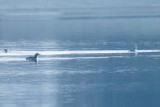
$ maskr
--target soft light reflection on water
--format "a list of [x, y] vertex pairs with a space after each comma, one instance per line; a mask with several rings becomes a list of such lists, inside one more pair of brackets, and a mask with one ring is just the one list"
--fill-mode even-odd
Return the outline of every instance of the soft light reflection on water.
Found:
[[[107, 50], [130, 50], [132, 46], [134, 49], [133, 43], [117, 42], [104, 42], [104, 41], [95, 43], [89, 42], [83, 42], [79, 43], [67, 42], [68, 45], [65, 45], [65, 42], [41, 42], [41, 41], [36, 44], [33, 42], [26, 41], [20, 42], [8, 42], [2, 41], [1, 44], [2, 44], [1, 49], [6, 46], [9, 50], [9, 53], [2, 55], [3, 51], [0, 52], [0, 106], [5, 107], [15, 107], [20, 106], [29, 107], [94, 107], [107, 107], [105, 106], [114, 107], [140, 107], [144, 106], [146, 107], [152, 105], [155, 107], [159, 106], [158, 102], [160, 98], [159, 75], [160, 77], [159, 68], [160, 70], [159, 63], [159, 52], [140, 53], [136, 57], [134, 54], [127, 51], [128, 53], [107, 53], [86, 54], [88, 53], [79, 54], [69, 53], [70, 54], [43, 55], [39, 56], [39, 62], [26, 62], [25, 59], [26, 55], [6, 55], [15, 51], [20, 52], [22, 51], [27, 52], [31, 52], [33, 53], [37, 51], [42, 52], [49, 51], [53, 52], [58, 50], [61, 52], [63, 51], [72, 52], [76, 51], [81, 52], [81, 51], [90, 52], [87, 50], [95, 48], [94, 52], [98, 52], [96, 50], [108, 52]], [[142, 43], [140, 42], [136, 44], [140, 47], [144, 46], [147, 51], [147, 46], [150, 46], [148, 50], [158, 50], [159, 42], [154, 43], [153, 47], [151, 45], [153, 43]], [[36, 45], [40, 43], [45, 45]], [[32, 54], [28, 53], [28, 56]], [[46, 46], [48, 48], [45, 50]], [[76, 48], [78, 45], [78, 49]], [[156, 46], [158, 48], [154, 48]]]

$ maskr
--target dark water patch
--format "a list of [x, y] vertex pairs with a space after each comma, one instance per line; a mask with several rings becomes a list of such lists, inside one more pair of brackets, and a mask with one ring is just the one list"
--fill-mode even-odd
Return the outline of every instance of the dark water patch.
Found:
[[134, 16], [85, 16], [87, 17], [83, 16], [81, 16], [75, 17], [77, 16], [69, 17], [64, 17], [58, 19], [67, 20], [83, 20], [87, 19], [85, 20], [89, 19], [87, 20], [96, 19], [126, 19], [139, 18], [160, 18], [160, 15], [138, 15]]

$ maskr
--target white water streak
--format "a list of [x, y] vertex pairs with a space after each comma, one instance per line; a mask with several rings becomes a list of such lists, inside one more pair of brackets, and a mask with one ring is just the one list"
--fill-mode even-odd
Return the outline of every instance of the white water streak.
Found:
[[[131, 53], [135, 53], [129, 50], [79, 50], [71, 51], [67, 50], [65, 51], [11, 51], [7, 53], [5, 53], [1, 52], [0, 55], [1, 56], [17, 56], [30, 55], [34, 55], [36, 53], [40, 53], [42, 55], [64, 55], [79, 54], [116, 54]], [[140, 53], [149, 53], [160, 52], [160, 50], [138, 50], [135, 52]]]
[[[90, 59], [101, 59], [114, 58], [119, 58], [128, 57], [126, 56], [105, 56], [103, 57], [47, 57], [43, 58], [45, 57], [38, 58], [38, 60], [44, 61], [48, 60], [46, 61], [51, 60], [70, 60], [77, 59], [75, 60], [83, 59], [81, 60], [85, 59], [83, 60]], [[21, 58], [17, 57], [19, 58], [15, 57], [1, 57], [0, 60], [0, 62], [7, 61], [25, 61], [26, 59], [25, 58]]]

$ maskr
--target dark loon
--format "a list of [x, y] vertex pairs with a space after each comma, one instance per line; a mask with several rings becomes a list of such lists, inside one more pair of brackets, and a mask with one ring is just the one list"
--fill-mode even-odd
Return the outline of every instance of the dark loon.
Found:
[[8, 50], [6, 49], [3, 50], [5, 51], [3, 52], [8, 53]]
[[35, 55], [31, 57], [27, 57], [26, 60], [29, 61], [33, 61], [37, 62], [37, 56], [41, 54], [38, 53], [35, 53]]

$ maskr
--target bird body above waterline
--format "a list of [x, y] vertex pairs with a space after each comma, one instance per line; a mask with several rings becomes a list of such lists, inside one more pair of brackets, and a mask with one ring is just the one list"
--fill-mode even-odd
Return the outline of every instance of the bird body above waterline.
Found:
[[128, 51], [136, 53], [138, 49], [137, 45], [136, 47], [135, 45], [135, 49], [132, 49]]
[[128, 51], [131, 52], [135, 54], [137, 57], [138, 53], [138, 49], [137, 45], [135, 45], [135, 49], [132, 49]]
[[38, 53], [35, 53], [35, 55], [31, 57], [27, 57], [26, 60], [29, 61], [33, 61], [37, 62], [37, 56], [41, 54]]

